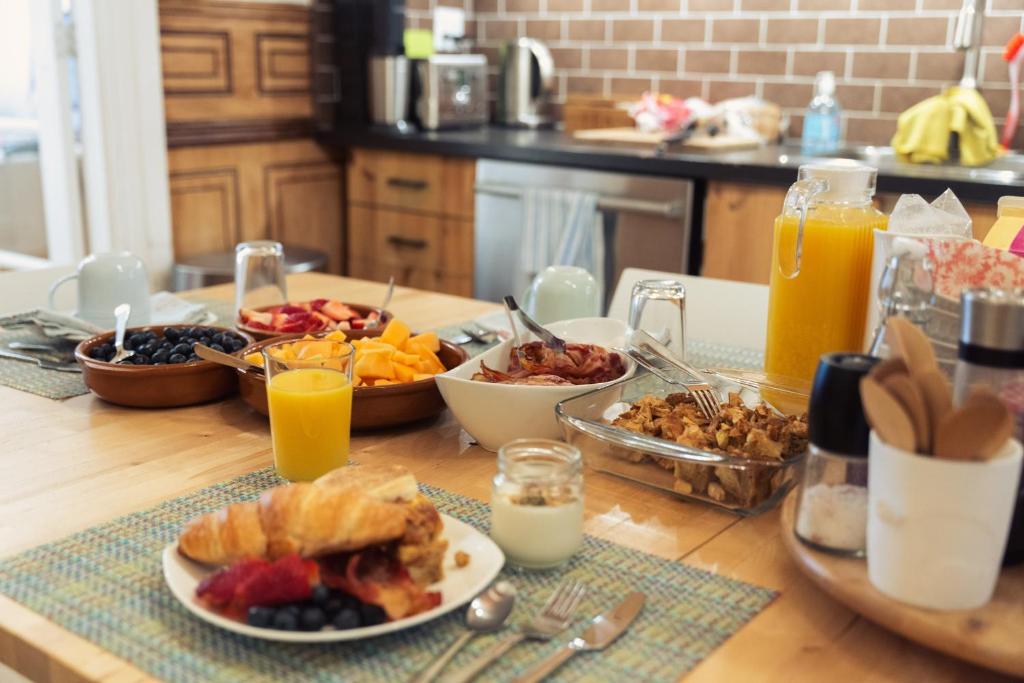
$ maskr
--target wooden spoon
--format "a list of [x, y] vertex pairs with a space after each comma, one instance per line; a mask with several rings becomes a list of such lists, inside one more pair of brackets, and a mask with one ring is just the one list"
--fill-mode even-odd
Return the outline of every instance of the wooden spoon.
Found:
[[934, 369], [916, 375], [913, 379], [920, 390], [928, 415], [931, 434], [928, 453], [934, 453], [937, 438], [936, 434], [938, 426], [944, 417], [952, 411], [952, 389], [945, 375], [939, 370]]
[[196, 354], [201, 358], [227, 366], [244, 370], [257, 370], [262, 372], [263, 368], [238, 357], [233, 356], [213, 349], [202, 344], [196, 344], [193, 349]]
[[916, 443], [915, 427], [903, 406], [883, 385], [869, 375], [862, 378], [860, 384], [862, 400], [868, 422], [884, 441], [894, 447], [907, 451], [914, 452]]
[[959, 408], [948, 413], [939, 423], [935, 437], [935, 457], [965, 460], [986, 460], [992, 457], [1003, 447], [1014, 432], [1013, 419], [1005, 405], [991, 390], [980, 386], [972, 392]]
[[889, 344], [893, 351], [893, 355], [902, 358], [907, 365], [912, 375], [916, 375], [938, 367], [933, 347], [924, 332], [915, 325], [906, 319], [893, 316], [889, 318], [886, 323], [889, 337]]
[[919, 387], [907, 374], [891, 374], [882, 383], [884, 388], [899, 401], [913, 425], [915, 436], [915, 450], [923, 452], [929, 451], [931, 447], [931, 431], [927, 407]]

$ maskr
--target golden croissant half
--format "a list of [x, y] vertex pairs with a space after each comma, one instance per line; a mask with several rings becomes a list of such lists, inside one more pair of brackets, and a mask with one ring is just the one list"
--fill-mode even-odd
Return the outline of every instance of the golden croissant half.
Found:
[[441, 579], [441, 561], [448, 543], [440, 538], [443, 523], [432, 503], [418, 492], [415, 478], [402, 467], [361, 465], [340, 468], [311, 483], [295, 483], [268, 490], [256, 501], [236, 504], [192, 520], [178, 538], [179, 551], [190, 559], [209, 564], [229, 564], [246, 557], [274, 559], [290, 553], [297, 553], [306, 558], [363, 549], [369, 546], [397, 541], [398, 556], [418, 583], [429, 583]]

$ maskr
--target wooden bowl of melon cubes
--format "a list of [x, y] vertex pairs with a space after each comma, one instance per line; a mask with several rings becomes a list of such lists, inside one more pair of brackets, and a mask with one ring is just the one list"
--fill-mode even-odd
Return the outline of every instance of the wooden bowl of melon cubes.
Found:
[[396, 426], [435, 417], [445, 410], [445, 403], [437, 388], [434, 376], [462, 364], [469, 358], [464, 350], [440, 339], [432, 332], [413, 334], [407, 325], [393, 318], [384, 328], [341, 331], [302, 335], [298, 334], [282, 335], [251, 344], [241, 352], [242, 356], [256, 367], [237, 371], [240, 395], [244, 401], [260, 414], [267, 415], [268, 409], [262, 351], [265, 346], [293, 339], [291, 344], [278, 351], [284, 358], [309, 357], [318, 353], [317, 342], [321, 340], [349, 341], [356, 348], [353, 375], [352, 429], [367, 430]]

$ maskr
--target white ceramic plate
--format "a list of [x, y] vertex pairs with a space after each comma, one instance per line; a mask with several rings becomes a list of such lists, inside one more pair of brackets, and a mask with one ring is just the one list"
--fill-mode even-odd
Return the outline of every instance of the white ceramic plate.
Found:
[[[313, 643], [354, 640], [381, 635], [401, 630], [432, 620], [465, 604], [482, 591], [494, 580], [504, 564], [504, 555], [491, 539], [474, 528], [449, 516], [442, 514], [445, 538], [450, 542], [444, 560], [445, 579], [429, 587], [442, 593], [442, 603], [437, 607], [411, 617], [374, 626], [345, 630], [327, 630], [315, 632], [298, 632], [254, 627], [222, 616], [202, 605], [195, 597], [195, 589], [201, 581], [216, 570], [187, 559], [179, 554], [175, 542], [164, 548], [162, 557], [164, 577], [172, 593], [187, 609], [200, 618], [219, 627], [244, 635], [273, 641]], [[465, 568], [457, 568], [454, 563], [454, 553], [459, 550], [469, 553], [471, 560]]]

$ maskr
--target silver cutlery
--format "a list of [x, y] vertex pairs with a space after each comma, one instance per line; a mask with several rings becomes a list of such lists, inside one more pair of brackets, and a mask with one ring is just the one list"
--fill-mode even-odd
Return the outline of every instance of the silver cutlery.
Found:
[[471, 602], [466, 614], [466, 631], [455, 640], [444, 653], [413, 679], [411, 683], [428, 683], [434, 680], [453, 657], [477, 634], [497, 631], [503, 627], [514, 606], [516, 593], [514, 586], [507, 581], [499, 581]]
[[451, 676], [443, 679], [445, 683], [468, 683], [514, 646], [526, 639], [549, 640], [569, 626], [585, 594], [585, 586], [578, 581], [570, 580], [563, 583], [555, 590], [541, 609], [529, 622], [522, 626], [520, 632], [501, 640], [468, 665]]
[[[393, 297], [395, 286], [395, 280], [394, 276], [390, 276], [386, 292], [383, 300], [380, 306], [381, 310], [385, 310]], [[366, 323], [365, 328], [368, 329], [375, 329], [381, 325], [381, 319], [377, 318]]]
[[[504, 302], [511, 319], [514, 314], [523, 325], [540, 339], [548, 347], [563, 355], [566, 351], [566, 342], [552, 333], [535, 321], [519, 307], [513, 296], [505, 296]], [[515, 333], [515, 326], [513, 322], [513, 333]]]
[[6, 348], [0, 348], [0, 357], [27, 362], [35, 362], [39, 368], [64, 372], [72, 372], [81, 373], [81, 368], [76, 364], [72, 364], [60, 363], [24, 353], [19, 353]]
[[[639, 351], [653, 356], [657, 359], [682, 371], [691, 377], [694, 381], [681, 383], [694, 398], [697, 405], [703, 415], [709, 420], [714, 419], [719, 413], [721, 401], [717, 393], [705, 375], [688, 363], [673, 356], [670, 350], [647, 333], [641, 330], [633, 330], [627, 336], [627, 343], [630, 350]], [[648, 357], [640, 363], [651, 370], [651, 362]], [[666, 378], [659, 372], [654, 372], [664, 380]], [[639, 356], [631, 354], [636, 361]], [[672, 383], [680, 384], [679, 380]]]
[[484, 344], [490, 344], [500, 337], [497, 331], [488, 329], [475, 322], [470, 322], [467, 327], [463, 327], [462, 331], [477, 343]]
[[127, 302], [116, 307], [114, 312], [115, 316], [115, 355], [111, 358], [110, 363], [120, 363], [135, 355], [134, 351], [124, 349], [124, 339], [127, 327], [127, 322], [131, 312], [131, 307]]
[[620, 604], [611, 610], [594, 618], [588, 628], [580, 635], [544, 659], [523, 675], [515, 679], [514, 683], [538, 683], [551, 674], [578, 652], [602, 650], [612, 643], [629, 628], [644, 606], [646, 596], [641, 592], [632, 592]]
[[75, 362], [74, 349], [74, 345], [64, 345], [63, 349], [55, 345], [39, 343], [16, 341], [12, 341], [7, 344], [8, 349], [16, 351], [26, 351], [31, 353], [31, 355], [40, 355], [45, 360], [66, 364], [71, 364]]
[[458, 346], [464, 345], [475, 341], [476, 340], [464, 330], [461, 334], [457, 333], [446, 337], [445, 341]]

